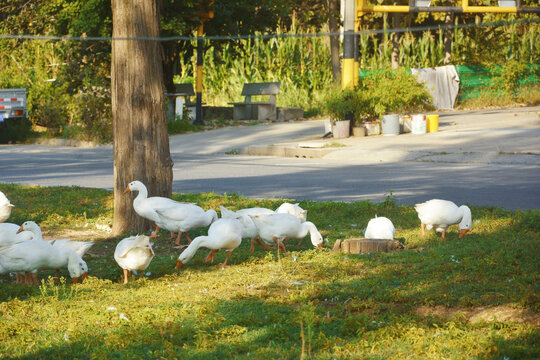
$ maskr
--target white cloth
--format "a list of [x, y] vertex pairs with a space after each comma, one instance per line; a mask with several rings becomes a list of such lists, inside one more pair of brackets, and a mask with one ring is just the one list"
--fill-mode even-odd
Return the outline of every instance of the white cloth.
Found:
[[454, 104], [458, 94], [460, 79], [454, 65], [445, 66], [433, 68], [411, 69], [412, 74], [417, 77], [418, 82], [423, 83], [433, 99], [433, 105], [439, 110], [448, 110], [454, 108]]

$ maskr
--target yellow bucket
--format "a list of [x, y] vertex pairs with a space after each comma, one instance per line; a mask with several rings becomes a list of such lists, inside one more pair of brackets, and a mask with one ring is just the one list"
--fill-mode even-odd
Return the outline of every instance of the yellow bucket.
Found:
[[427, 120], [427, 132], [436, 132], [438, 131], [439, 119], [439, 115], [435, 115], [428, 115], [426, 116]]

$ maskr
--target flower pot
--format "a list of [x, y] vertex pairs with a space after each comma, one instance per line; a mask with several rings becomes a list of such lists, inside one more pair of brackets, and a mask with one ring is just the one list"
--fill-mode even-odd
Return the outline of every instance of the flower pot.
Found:
[[382, 122], [381, 120], [382, 134], [385, 136], [399, 135], [400, 131], [399, 116], [398, 114], [391, 114], [387, 115], [383, 115]]
[[412, 115], [411, 120], [412, 133], [415, 134], [425, 134], [427, 130], [426, 117], [426, 116], [422, 114], [418, 114], [416, 115]]
[[333, 137], [336, 138], [346, 138], [350, 136], [350, 120], [344, 120], [340, 121], [336, 121], [332, 128]]
[[435, 114], [431, 114], [433, 115], [428, 115], [426, 116], [427, 120], [427, 124], [426, 128], [427, 132], [436, 132], [438, 131], [439, 115]]
[[400, 117], [399, 122], [400, 120], [401, 132], [404, 133], [410, 133], [412, 130], [411, 120], [411, 116], [407, 115], [404, 115]]
[[365, 123], [361, 123], [361, 126], [366, 128], [366, 133], [368, 136], [373, 135], [378, 135], [381, 133], [380, 128], [380, 126], [378, 122], [363, 122]]
[[362, 137], [366, 136], [366, 128], [361, 126], [357, 126], [359, 127], [353, 127], [353, 136], [356, 137]]

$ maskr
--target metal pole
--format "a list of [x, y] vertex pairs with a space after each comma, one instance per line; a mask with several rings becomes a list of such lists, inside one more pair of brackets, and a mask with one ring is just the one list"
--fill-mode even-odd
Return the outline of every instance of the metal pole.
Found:
[[204, 125], [203, 119], [202, 108], [202, 86], [203, 64], [203, 42], [202, 38], [203, 34], [203, 23], [202, 20], [198, 29], [197, 50], [196, 87], [196, 115], [195, 119], [194, 124], [199, 125]]
[[343, 66], [342, 89], [354, 89], [354, 40], [355, 34], [354, 30], [355, 24], [355, 0], [345, 0], [344, 15], [344, 28], [343, 51]]

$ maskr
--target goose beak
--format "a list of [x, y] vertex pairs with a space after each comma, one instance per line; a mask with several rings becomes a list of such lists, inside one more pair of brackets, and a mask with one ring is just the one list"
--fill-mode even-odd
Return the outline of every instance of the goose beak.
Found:
[[17, 232], [17, 234], [23, 231], [24, 231], [24, 229], [22, 225]]
[[317, 246], [318, 248], [322, 248], [323, 247], [323, 243], [319, 243]]
[[86, 272], [82, 274], [81, 277], [76, 277], [71, 280], [73, 280], [73, 284], [77, 284], [79, 279], [80, 278], [81, 280], [81, 284], [83, 283], [86, 278], [88, 274], [87, 272]]
[[179, 258], [175, 267], [176, 270], [181, 269], [179, 268], [183, 266], [183, 265], [182, 261], [181, 261]]
[[469, 230], [470, 229], [462, 229], [460, 232], [459, 238], [461, 239]]
[[124, 193], [126, 193], [130, 191], [130, 189], [129, 184], [124, 191]]

